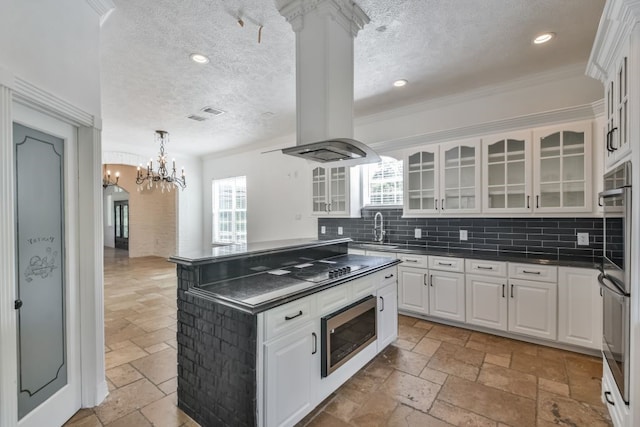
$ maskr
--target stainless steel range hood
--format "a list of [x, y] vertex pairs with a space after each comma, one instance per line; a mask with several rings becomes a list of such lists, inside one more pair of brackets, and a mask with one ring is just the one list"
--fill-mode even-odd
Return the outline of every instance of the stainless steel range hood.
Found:
[[283, 153], [322, 163], [339, 162], [341, 166], [351, 166], [359, 164], [380, 162], [380, 158], [371, 148], [353, 138], [353, 111], [354, 39], [357, 33], [369, 20], [368, 16], [351, 0], [275, 0], [279, 11], [291, 25], [296, 34], [296, 86], [297, 146], [282, 149]]

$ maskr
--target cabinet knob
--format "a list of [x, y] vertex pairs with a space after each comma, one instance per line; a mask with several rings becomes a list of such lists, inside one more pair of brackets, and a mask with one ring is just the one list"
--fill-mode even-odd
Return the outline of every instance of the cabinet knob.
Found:
[[14, 301], [14, 309], [18, 310], [19, 309], [22, 307], [23, 303], [20, 299], [18, 299]]

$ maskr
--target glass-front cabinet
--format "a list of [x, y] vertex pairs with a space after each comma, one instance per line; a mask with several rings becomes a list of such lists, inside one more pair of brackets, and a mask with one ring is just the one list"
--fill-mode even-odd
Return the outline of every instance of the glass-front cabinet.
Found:
[[489, 136], [482, 139], [483, 155], [483, 212], [515, 213], [531, 211], [531, 131], [510, 134]]
[[359, 200], [353, 200], [354, 198], [359, 199], [359, 193], [358, 188], [352, 188], [359, 185], [359, 176], [353, 176], [358, 174], [359, 169], [352, 167], [323, 167], [319, 166], [312, 170], [312, 214], [320, 216], [353, 216], [355, 210], [359, 212]]
[[404, 171], [405, 187], [404, 210], [405, 215], [452, 213], [471, 213], [480, 211], [480, 181], [480, 140], [471, 141], [446, 143], [428, 146], [417, 149], [410, 149], [405, 152], [405, 166]]
[[534, 210], [538, 212], [584, 212], [592, 210], [591, 159], [591, 121], [534, 130]]

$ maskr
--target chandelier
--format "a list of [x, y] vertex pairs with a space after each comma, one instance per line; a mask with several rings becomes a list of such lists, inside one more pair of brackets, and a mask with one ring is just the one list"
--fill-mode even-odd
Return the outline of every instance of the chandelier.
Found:
[[136, 183], [139, 185], [138, 190], [143, 189], [146, 182], [146, 186], [149, 190], [154, 186], [161, 189], [163, 193], [165, 190], [170, 191], [172, 187], [179, 187], [183, 190], [186, 186], [184, 167], [182, 169], [181, 176], [177, 177], [176, 172], [175, 159], [172, 160], [172, 168], [170, 174], [167, 169], [167, 162], [165, 150], [165, 145], [168, 141], [168, 132], [160, 130], [155, 130], [156, 138], [160, 144], [160, 151], [158, 157], [158, 161], [159, 165], [157, 171], [153, 171], [153, 159], [150, 160], [146, 168], [146, 173], [141, 170], [142, 164], [137, 169]]
[[119, 175], [120, 175], [118, 171], [116, 171], [115, 176], [115, 181], [111, 181], [111, 171], [107, 169], [106, 170], [107, 165], [104, 165], [103, 170], [104, 168], [102, 183], [103, 188], [105, 189], [110, 186], [116, 186], [118, 183], [119, 179]]

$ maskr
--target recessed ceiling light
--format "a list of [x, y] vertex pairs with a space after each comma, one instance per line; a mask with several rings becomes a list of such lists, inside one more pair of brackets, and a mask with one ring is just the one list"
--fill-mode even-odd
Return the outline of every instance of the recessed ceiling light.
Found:
[[196, 53], [193, 53], [190, 55], [190, 59], [195, 62], [199, 64], [204, 64], [209, 63], [209, 58], [204, 55]]
[[408, 81], [404, 79], [400, 79], [393, 82], [393, 86], [397, 87], [401, 87], [405, 86], [408, 82]]
[[533, 41], [534, 44], [541, 44], [545, 43], [549, 41], [555, 37], [555, 33], [551, 32], [547, 32], [549, 33], [543, 33], [535, 37]]

